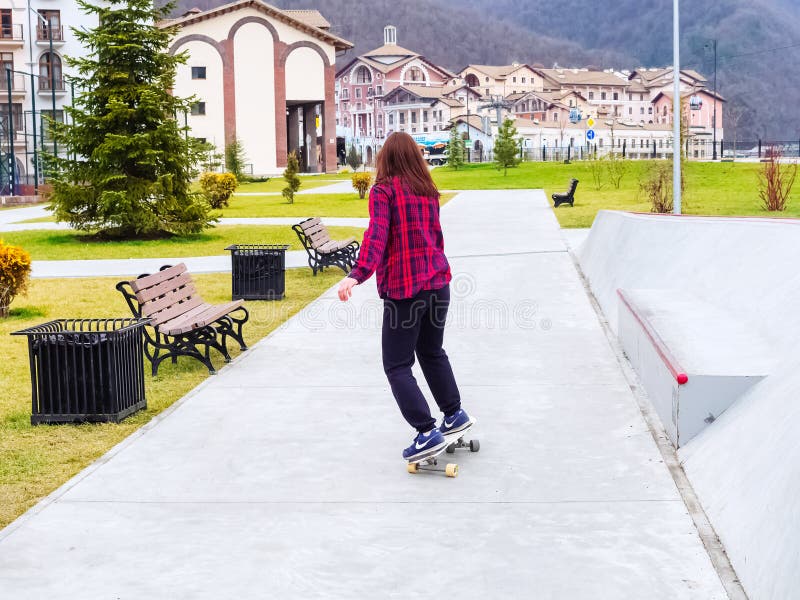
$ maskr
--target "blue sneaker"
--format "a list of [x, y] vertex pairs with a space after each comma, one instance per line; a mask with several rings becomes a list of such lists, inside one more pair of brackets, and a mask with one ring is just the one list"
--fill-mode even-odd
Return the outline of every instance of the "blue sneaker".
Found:
[[461, 409], [450, 415], [445, 415], [439, 428], [442, 435], [449, 438], [463, 433], [473, 425], [476, 421], [467, 414], [463, 409]]
[[425, 434], [419, 433], [410, 446], [403, 451], [403, 458], [409, 461], [413, 461], [420, 460], [438, 453], [442, 451], [446, 445], [445, 439], [438, 429], [435, 428]]

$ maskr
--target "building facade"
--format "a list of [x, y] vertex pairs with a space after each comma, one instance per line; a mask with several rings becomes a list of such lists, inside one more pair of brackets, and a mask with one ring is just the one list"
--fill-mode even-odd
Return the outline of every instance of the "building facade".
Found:
[[544, 91], [544, 78], [538, 70], [526, 64], [514, 63], [510, 65], [493, 66], [489, 65], [469, 65], [459, 73], [460, 79], [472, 88], [480, 90], [481, 94], [488, 97], [493, 96], [507, 97], [509, 95], [529, 92]]
[[[96, 16], [84, 14], [76, 3], [57, 0], [18, 1], [0, 0], [0, 94], [0, 154], [4, 155], [0, 163], [0, 184], [3, 193], [33, 194], [43, 180], [42, 153], [52, 153], [54, 148], [49, 130], [48, 117], [62, 123], [65, 117], [64, 106], [71, 104], [74, 92], [69, 81], [70, 69], [65, 60], [64, 56], [83, 57], [86, 51], [73, 35], [72, 28], [92, 28], [96, 26]], [[13, 154], [13, 162], [4, 158]]]
[[386, 96], [401, 85], [435, 88], [443, 88], [455, 75], [429, 61], [423, 56], [397, 44], [397, 29], [389, 24], [384, 29], [384, 44], [344, 64], [336, 74], [336, 94], [337, 134], [340, 140], [339, 152], [342, 162], [347, 148], [355, 146], [367, 165], [372, 163], [385, 138], [397, 125], [388, 123], [384, 104]]
[[196, 96], [197, 102], [186, 119], [192, 135], [211, 144], [220, 151], [234, 139], [239, 141], [254, 174], [275, 174], [285, 168], [288, 152], [297, 152], [303, 172], [331, 172], [336, 170], [335, 62], [337, 53], [352, 47], [351, 43], [329, 32], [329, 23], [316, 11], [299, 11], [281, 10], [258, 0], [242, 0], [205, 11], [194, 10], [163, 25], [179, 27], [170, 49], [171, 53], [186, 52], [189, 60], [177, 70], [174, 94], [183, 97]]

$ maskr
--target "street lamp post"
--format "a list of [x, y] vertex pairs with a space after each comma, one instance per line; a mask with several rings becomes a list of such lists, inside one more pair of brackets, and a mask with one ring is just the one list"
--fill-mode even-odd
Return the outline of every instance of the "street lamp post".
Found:
[[[713, 122], [712, 126], [713, 130], [713, 160], [717, 160], [717, 135], [716, 137], [717, 123], [717, 67], [718, 63], [717, 58], [717, 39], [710, 40], [710, 44], [713, 49], [714, 57], [714, 88], [713, 111]], [[709, 43], [705, 46], [708, 47]]]
[[677, 215], [681, 214], [681, 162], [680, 158], [681, 146], [681, 120], [680, 75], [680, 51], [679, 47], [680, 35], [679, 0], [674, 0], [673, 29], [673, 73], [674, 77], [673, 86], [673, 182], [673, 212]]

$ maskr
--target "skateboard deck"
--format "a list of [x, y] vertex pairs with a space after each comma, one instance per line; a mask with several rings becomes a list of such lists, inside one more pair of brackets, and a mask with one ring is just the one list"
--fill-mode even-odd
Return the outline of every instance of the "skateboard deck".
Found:
[[409, 473], [415, 474], [421, 471], [431, 471], [444, 472], [447, 477], [457, 477], [459, 470], [458, 464], [452, 463], [445, 464], [444, 469], [438, 467], [438, 457], [443, 453], [453, 454], [458, 449], [468, 449], [472, 452], [478, 452], [480, 448], [479, 440], [475, 439], [465, 440], [465, 436], [470, 430], [475, 421], [473, 421], [467, 428], [455, 433], [449, 435], [445, 435], [445, 445], [430, 455], [412, 461], [408, 461], [407, 468]]

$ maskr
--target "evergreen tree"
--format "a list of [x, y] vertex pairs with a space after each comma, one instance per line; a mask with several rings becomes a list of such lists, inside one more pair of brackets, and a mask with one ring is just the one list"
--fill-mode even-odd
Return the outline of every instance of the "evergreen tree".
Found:
[[352, 145], [346, 156], [346, 163], [355, 171], [361, 166], [362, 162], [361, 156], [355, 146], [356, 145]]
[[293, 204], [294, 195], [301, 186], [301, 181], [297, 174], [299, 170], [299, 160], [296, 151], [291, 151], [287, 157], [287, 166], [283, 174], [283, 176], [287, 183], [287, 186], [282, 190], [282, 194], [286, 199], [289, 204]]
[[52, 158], [55, 174], [51, 199], [56, 218], [82, 230], [97, 230], [103, 233], [126, 237], [167, 233], [185, 234], [198, 232], [210, 224], [209, 208], [202, 194], [191, 190], [191, 183], [203, 154], [202, 143], [190, 137], [178, 121], [191, 107], [192, 101], [171, 96], [177, 66], [185, 61], [185, 55], [170, 55], [167, 49], [177, 29], [156, 27], [156, 23], [168, 17], [173, 7], [171, 3], [155, 9], [151, 0], [107, 0], [103, 5], [77, 0], [82, 10], [97, 17], [98, 26], [91, 30], [73, 28], [73, 33], [88, 53], [86, 57], [65, 59], [77, 72], [75, 89], [80, 90], [72, 107], [64, 107], [70, 118], [68, 124], [54, 124], [54, 135], [66, 155]]
[[454, 169], [457, 170], [463, 166], [464, 162], [464, 140], [455, 123], [454, 123], [450, 130], [450, 137], [448, 143], [448, 165]]
[[517, 165], [519, 161], [519, 140], [517, 137], [517, 131], [513, 124], [512, 120], [507, 118], [503, 122], [498, 131], [497, 138], [494, 144], [494, 159], [497, 165], [498, 169], [502, 168], [506, 176], [508, 167], [513, 167]]
[[225, 148], [225, 157], [226, 169], [236, 177], [239, 182], [245, 179], [244, 167], [247, 159], [242, 143], [235, 137]]

